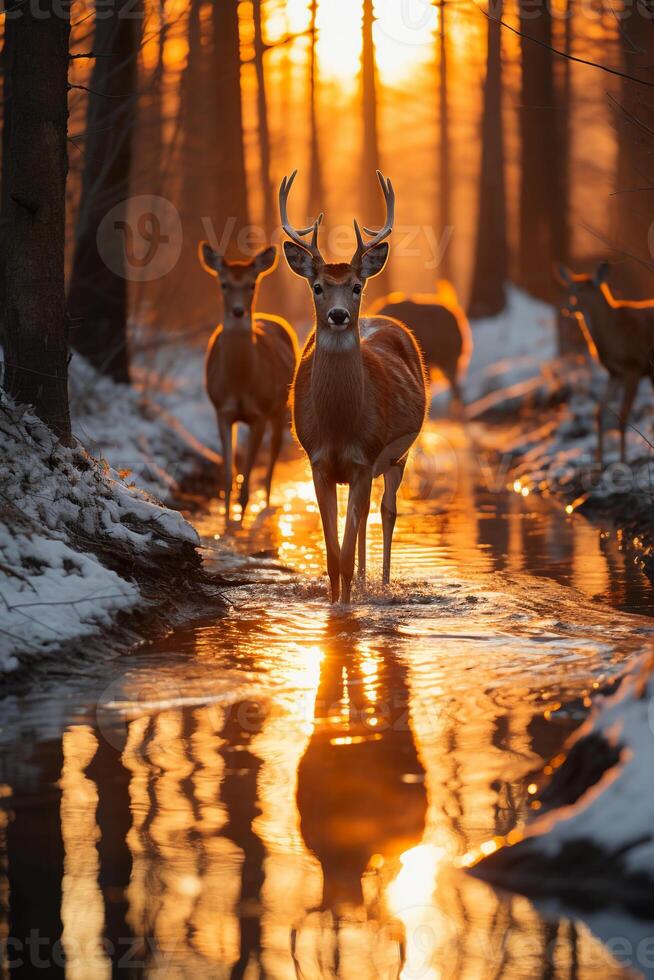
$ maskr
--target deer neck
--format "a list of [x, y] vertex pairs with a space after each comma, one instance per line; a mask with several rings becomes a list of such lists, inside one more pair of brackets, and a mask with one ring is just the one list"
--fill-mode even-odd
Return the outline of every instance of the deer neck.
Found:
[[592, 296], [585, 297], [581, 309], [592, 337], [597, 346], [601, 345], [607, 330], [612, 330], [614, 319], [616, 315], [616, 308], [609, 300], [603, 291], [594, 290]]
[[221, 344], [222, 346], [224, 369], [228, 376], [237, 382], [247, 383], [251, 376], [255, 362], [255, 340], [252, 319], [248, 323], [242, 322], [238, 326], [230, 325], [224, 326]]
[[316, 328], [316, 342], [312, 368], [311, 391], [314, 408], [321, 432], [346, 439], [350, 432], [358, 430], [365, 399], [365, 376], [358, 324], [353, 324], [349, 329], [340, 333], [334, 333], [327, 325]]

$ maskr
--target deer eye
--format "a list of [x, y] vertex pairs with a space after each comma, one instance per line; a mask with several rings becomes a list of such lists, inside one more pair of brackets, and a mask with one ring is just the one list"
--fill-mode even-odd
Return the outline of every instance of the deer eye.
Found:
[[323, 288], [319, 283], [315, 283], [317, 284], [314, 284], [313, 289], [315, 295], [321, 295], [323, 292]]
[[359, 296], [360, 295], [362, 291], [362, 287], [360, 284], [356, 284], [353, 288], [353, 292], [355, 296]]

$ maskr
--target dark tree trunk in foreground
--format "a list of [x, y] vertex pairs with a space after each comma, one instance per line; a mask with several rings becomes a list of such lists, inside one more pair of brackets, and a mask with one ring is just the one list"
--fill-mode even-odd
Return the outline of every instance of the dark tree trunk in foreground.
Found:
[[552, 273], [553, 263], [558, 261], [557, 214], [563, 205], [559, 198], [560, 193], [558, 133], [553, 72], [552, 35], [552, 16], [547, 0], [542, 0], [535, 6], [531, 0], [520, 0], [520, 29], [526, 37], [521, 38], [522, 68], [522, 91], [520, 124], [521, 144], [520, 228], [519, 243], [519, 279], [522, 286], [534, 296], [552, 300], [557, 293]]
[[[137, 103], [137, 65], [142, 23], [140, 7], [134, 7], [129, 0], [118, 0], [109, 17], [97, 19], [93, 49], [97, 55], [91, 76], [82, 193], [77, 229], [75, 255], [69, 295], [69, 310], [73, 322], [72, 339], [74, 347], [101, 372], [120, 382], [129, 382], [129, 368], [127, 338], [129, 265], [126, 261], [126, 251], [133, 247], [126, 213], [132, 158], [132, 142]], [[110, 210], [113, 214], [103, 223]]]
[[11, 123], [11, 53], [10, 44], [13, 37], [5, 31], [2, 53], [2, 96], [3, 100], [2, 119], [2, 156], [0, 180], [0, 344], [4, 344], [5, 288], [5, 267], [7, 243], [7, 230], [6, 226], [9, 202], [8, 163]]
[[7, 17], [5, 30], [12, 57], [9, 79], [12, 94], [11, 125], [6, 146], [7, 158], [3, 173], [8, 183], [6, 223], [7, 242], [5, 311], [6, 333], [6, 388], [19, 402], [30, 404], [63, 442], [71, 441], [67, 380], [68, 346], [64, 272], [65, 216], [65, 189], [67, 173], [68, 63], [70, 24], [67, 5], [59, 6], [51, 0], [43, 0], [40, 8], [22, 4], [20, 17]]
[[502, 105], [501, 24], [502, 6], [501, 1], [492, 7], [492, 19], [488, 19], [487, 56], [487, 71], [484, 89], [484, 101], [482, 123], [482, 150], [480, 170], [480, 190], [474, 271], [468, 312], [471, 317], [491, 316], [501, 311], [506, 303], [505, 285], [508, 275], [507, 258], [506, 210]]
[[[438, 154], [438, 236], [444, 236], [452, 226], [451, 215], [451, 183], [449, 115], [447, 49], [446, 0], [440, 0], [438, 5], [439, 19], [438, 45], [439, 49], [439, 131]], [[443, 254], [439, 272], [442, 278], [452, 279], [451, 242], [450, 238]]]
[[216, 158], [213, 162], [213, 180], [217, 193], [217, 200], [214, 225], [219, 247], [224, 251], [238, 252], [235, 236], [249, 223], [241, 96], [241, 69], [238, 6], [236, 0], [213, 0], [214, 51], [210, 85], [215, 87], [216, 100], [214, 108], [217, 131]]

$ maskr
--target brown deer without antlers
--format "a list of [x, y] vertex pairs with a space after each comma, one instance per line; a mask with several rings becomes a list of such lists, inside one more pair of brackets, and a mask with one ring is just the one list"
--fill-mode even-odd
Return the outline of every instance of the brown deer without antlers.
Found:
[[376, 301], [369, 309], [369, 315], [389, 316], [406, 324], [416, 337], [428, 368], [434, 368], [444, 376], [450, 387], [453, 398], [460, 410], [463, 404], [460, 383], [464, 376], [472, 354], [473, 345], [471, 330], [465, 313], [457, 303], [453, 287], [448, 283], [443, 283], [451, 296], [447, 301], [439, 294], [416, 294], [408, 296], [400, 292], [393, 293]]
[[604, 432], [609, 405], [615, 394], [622, 388], [623, 398], [619, 419], [621, 461], [625, 461], [625, 430], [640, 380], [648, 376], [654, 385], [654, 301], [625, 301], [614, 298], [606, 282], [610, 266], [604, 261], [593, 274], [574, 274], [561, 265], [558, 269], [558, 278], [569, 294], [571, 304], [581, 313], [589, 335], [600, 361], [609, 373], [607, 388], [598, 408], [598, 461], [603, 466]]
[[[366, 242], [356, 221], [357, 248], [350, 263], [326, 263], [318, 249], [318, 232], [323, 216], [306, 229], [294, 229], [288, 220], [287, 201], [296, 173], [282, 182], [279, 198], [283, 229], [292, 240], [284, 243], [285, 256], [292, 270], [311, 284], [315, 309], [315, 326], [304, 348], [293, 385], [292, 409], [295, 433], [310, 461], [324, 531], [332, 602], [350, 602], [357, 538], [359, 576], [365, 577], [366, 555], [366, 531], [373, 477], [383, 475], [385, 487], [381, 508], [383, 531], [383, 582], [389, 583], [392, 538], [396, 516], [396, 495], [401, 482], [409, 449], [420, 433], [426, 410], [426, 386], [422, 358], [412, 334], [398, 321], [384, 317], [359, 318], [362, 293], [368, 279], [382, 272], [389, 253], [387, 238], [393, 229], [395, 197], [391, 182], [377, 172], [387, 206], [387, 221], [378, 233], [364, 228], [365, 235], [373, 236]], [[349, 484], [347, 514], [342, 546], [338, 542], [336, 484]]]
[[272, 314], [254, 314], [258, 280], [276, 267], [279, 254], [274, 246], [264, 249], [250, 262], [229, 262], [213, 250], [206, 241], [199, 244], [200, 261], [207, 272], [220, 280], [223, 295], [224, 321], [214, 332], [209, 342], [206, 361], [206, 388], [216, 412], [223, 452], [226, 522], [230, 520], [233, 445], [232, 434], [234, 422], [245, 422], [249, 427], [249, 437], [239, 501], [243, 518], [249, 499], [250, 476], [267, 423], [271, 422], [271, 450], [266, 479], [267, 503], [269, 507], [273, 474], [288, 417], [288, 398], [297, 360], [297, 342], [293, 330], [285, 320]]

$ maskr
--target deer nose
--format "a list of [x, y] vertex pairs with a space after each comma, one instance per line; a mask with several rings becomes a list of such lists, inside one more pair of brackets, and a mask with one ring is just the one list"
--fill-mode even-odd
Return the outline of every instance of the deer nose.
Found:
[[242, 318], [244, 316], [244, 312], [245, 312], [243, 307], [238, 306], [233, 308], [233, 315], [238, 318]]
[[332, 308], [328, 315], [328, 320], [330, 324], [341, 326], [346, 325], [350, 320], [350, 314], [346, 309], [340, 308]]

